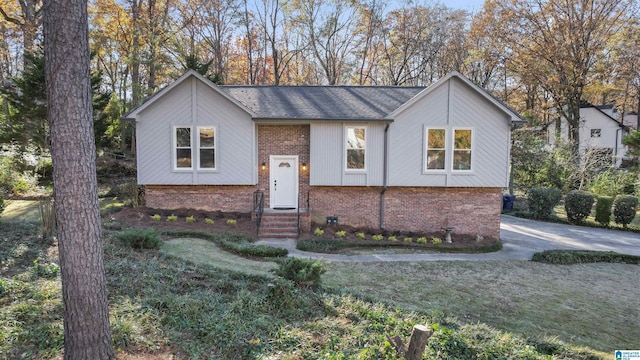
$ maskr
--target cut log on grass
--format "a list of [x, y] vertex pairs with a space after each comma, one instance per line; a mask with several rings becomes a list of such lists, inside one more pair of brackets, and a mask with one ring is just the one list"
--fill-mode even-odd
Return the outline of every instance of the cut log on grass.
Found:
[[421, 359], [427, 344], [428, 339], [434, 332], [425, 325], [414, 325], [411, 336], [409, 342], [408, 348], [405, 356], [407, 360], [417, 360]]

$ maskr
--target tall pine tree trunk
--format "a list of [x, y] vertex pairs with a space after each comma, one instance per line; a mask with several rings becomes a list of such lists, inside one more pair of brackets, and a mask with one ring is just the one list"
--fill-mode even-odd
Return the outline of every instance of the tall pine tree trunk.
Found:
[[88, 37], [87, 0], [44, 0], [44, 23], [45, 65], [52, 150], [55, 209], [62, 283], [64, 314], [65, 359], [115, 359], [110, 334], [99, 207], [97, 193], [94, 134], [93, 130]]

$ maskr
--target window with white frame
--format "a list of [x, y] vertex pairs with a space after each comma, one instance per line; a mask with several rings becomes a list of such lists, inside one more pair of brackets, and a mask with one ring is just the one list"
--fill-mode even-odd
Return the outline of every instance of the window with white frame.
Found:
[[199, 154], [198, 168], [201, 169], [212, 170], [216, 169], [216, 131], [215, 127], [211, 126], [207, 126], [205, 127], [198, 127], [198, 150], [199, 148], [198, 156]]
[[366, 143], [366, 127], [358, 127], [350, 126], [346, 128], [346, 170], [365, 170]]
[[192, 151], [192, 138], [191, 133], [193, 129], [189, 126], [174, 126], [174, 168], [177, 170], [189, 170], [193, 168], [192, 161], [193, 156]]
[[468, 171], [472, 170], [472, 148], [473, 134], [472, 129], [453, 129], [453, 160], [452, 171]]
[[440, 128], [426, 128], [426, 162], [425, 167], [427, 171], [440, 171], [445, 170], [446, 162], [446, 129]]

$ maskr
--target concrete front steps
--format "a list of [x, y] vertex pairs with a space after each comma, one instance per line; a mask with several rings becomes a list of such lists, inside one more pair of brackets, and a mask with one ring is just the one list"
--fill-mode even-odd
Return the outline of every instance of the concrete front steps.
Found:
[[298, 238], [298, 216], [297, 212], [287, 211], [265, 211], [262, 216], [262, 219], [258, 235], [259, 239], [275, 238], [284, 239]]

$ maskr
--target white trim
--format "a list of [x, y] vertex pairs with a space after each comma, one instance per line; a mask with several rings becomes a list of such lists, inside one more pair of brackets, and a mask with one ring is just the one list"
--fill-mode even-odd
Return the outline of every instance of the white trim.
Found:
[[[343, 134], [343, 159], [344, 157], [343, 166], [343, 170], [348, 173], [365, 173], [367, 170], [367, 166], [368, 136], [368, 126], [364, 125], [344, 125]], [[347, 145], [348, 133], [349, 129], [364, 129], [364, 148], [361, 150], [364, 150], [364, 167], [361, 169], [349, 169], [347, 166], [347, 162], [348, 158], [347, 153]]]
[[[172, 125], [172, 145], [171, 149], [172, 153], [172, 167], [173, 171], [182, 172], [189, 171], [193, 171], [194, 158], [193, 145], [193, 125]], [[190, 131], [190, 139], [191, 159], [191, 167], [188, 168], [184, 167], [178, 167], [177, 164], [177, 128], [188, 128]], [[181, 148], [186, 149], [186, 146]]]
[[[197, 170], [204, 172], [214, 172], [218, 170], [218, 149], [217, 145], [218, 141], [218, 131], [216, 125], [198, 125], [197, 128], [196, 136], [197, 166]], [[202, 168], [200, 160], [200, 150], [203, 149], [201, 145], [200, 142], [200, 129], [208, 129], [213, 128], [214, 138], [214, 144], [212, 148], [210, 147], [203, 148], [206, 149], [214, 149], [214, 168]]]
[[[470, 174], [474, 172], [475, 168], [475, 129], [471, 127], [451, 127], [451, 137], [450, 154], [451, 152], [450, 161], [450, 167], [452, 174]], [[454, 168], [454, 154], [456, 150], [455, 147], [455, 134], [457, 130], [463, 131], [467, 130], [471, 131], [471, 149], [460, 149], [463, 151], [471, 151], [470, 168], [469, 170], [460, 170]]]
[[[448, 169], [449, 150], [448, 150], [450, 146], [448, 146], [449, 138], [447, 134], [449, 131], [449, 127], [437, 127], [439, 126], [430, 127], [424, 124], [423, 139], [423, 174], [441, 174], [446, 173], [447, 167]], [[444, 167], [441, 169], [428, 169], [427, 164], [428, 157], [427, 153], [429, 149], [428, 144], [428, 134], [429, 130], [444, 130], [445, 132], [444, 140], [445, 142], [443, 149], [445, 153]]]

